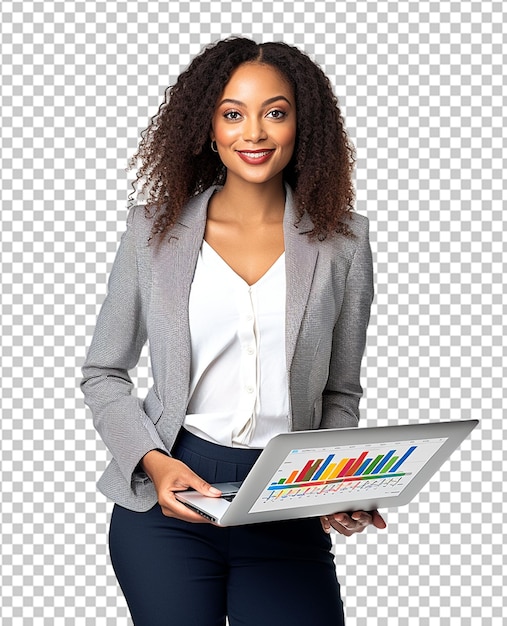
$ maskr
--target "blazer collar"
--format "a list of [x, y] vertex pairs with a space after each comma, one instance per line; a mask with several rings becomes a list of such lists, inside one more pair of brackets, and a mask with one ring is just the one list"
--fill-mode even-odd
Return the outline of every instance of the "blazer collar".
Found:
[[211, 186], [203, 192], [189, 200], [178, 220], [177, 224], [190, 228], [197, 228], [205, 224], [207, 216], [207, 210], [209, 201], [214, 192], [222, 188], [219, 186]]
[[304, 213], [300, 221], [295, 225], [297, 218], [294, 203], [293, 193], [290, 187], [286, 186], [286, 204], [284, 218], [285, 257], [286, 271], [286, 353], [287, 369], [290, 374], [291, 366], [302, 321], [311, 289], [318, 256], [318, 246], [308, 238], [308, 232], [312, 231], [313, 225], [308, 214]]

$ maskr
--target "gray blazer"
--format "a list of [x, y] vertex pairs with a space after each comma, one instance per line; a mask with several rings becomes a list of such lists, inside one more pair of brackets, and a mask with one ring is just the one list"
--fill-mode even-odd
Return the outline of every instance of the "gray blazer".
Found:
[[[190, 201], [168, 237], [159, 244], [147, 244], [152, 222], [144, 217], [144, 207], [134, 207], [130, 212], [108, 283], [108, 294], [102, 306], [83, 370], [82, 391], [93, 414], [94, 424], [113, 457], [98, 484], [100, 491], [118, 504], [135, 511], [148, 511], [158, 500], [151, 480], [137, 466], [148, 451], [158, 448], [170, 451], [184, 419], [188, 402], [191, 352], [188, 316], [189, 293], [205, 228], [208, 201], [216, 188], [211, 188]], [[373, 295], [372, 262], [366, 218], [353, 213], [350, 224], [355, 237], [334, 236], [322, 241], [310, 241], [307, 234], [313, 227], [306, 214], [296, 228], [292, 191], [287, 187], [284, 223], [286, 278], [286, 358], [289, 386], [290, 422], [293, 430], [357, 426], [359, 418], [360, 371]], [[128, 372], [136, 366], [143, 346], [148, 339], [154, 384], [143, 402], [132, 395], [133, 384]]]

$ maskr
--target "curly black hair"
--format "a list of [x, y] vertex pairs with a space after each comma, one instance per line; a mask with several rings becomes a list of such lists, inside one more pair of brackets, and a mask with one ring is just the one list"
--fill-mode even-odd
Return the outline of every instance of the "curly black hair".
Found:
[[311, 218], [314, 228], [310, 235], [322, 239], [336, 232], [348, 236], [352, 234], [347, 222], [354, 200], [352, 175], [355, 159], [354, 149], [346, 133], [342, 116], [329, 80], [318, 65], [297, 48], [281, 42], [257, 43], [247, 38], [232, 37], [207, 46], [178, 78], [176, 84], [166, 89], [164, 101], [146, 129], [142, 133], [138, 150], [130, 161], [130, 168], [139, 166], [130, 199], [137, 190], [146, 196], [146, 213], [154, 216], [152, 236], [167, 233], [190, 198], [213, 185], [224, 185], [226, 170], [217, 153], [212, 151], [210, 143], [211, 122], [217, 102], [233, 71], [243, 63], [256, 62], [275, 67], [293, 88], [296, 103], [297, 129], [294, 155], [284, 171], [284, 179], [293, 188], [298, 218], [306, 211]]

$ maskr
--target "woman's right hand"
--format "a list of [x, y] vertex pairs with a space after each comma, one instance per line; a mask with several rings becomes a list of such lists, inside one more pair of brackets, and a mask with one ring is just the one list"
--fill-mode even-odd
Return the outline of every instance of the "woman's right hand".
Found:
[[221, 492], [210, 485], [196, 474], [185, 464], [156, 450], [152, 450], [145, 455], [141, 462], [142, 467], [152, 481], [157, 492], [158, 502], [164, 515], [195, 523], [205, 523], [208, 521], [177, 500], [173, 493], [191, 488], [208, 497], [219, 497]]

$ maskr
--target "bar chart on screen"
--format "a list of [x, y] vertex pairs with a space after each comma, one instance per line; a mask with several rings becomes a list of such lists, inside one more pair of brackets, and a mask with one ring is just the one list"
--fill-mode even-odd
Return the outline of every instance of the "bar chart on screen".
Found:
[[373, 497], [385, 497], [397, 495], [403, 490], [418, 470], [430, 459], [447, 439], [443, 438], [404, 442], [394, 442], [364, 446], [345, 446], [338, 448], [322, 448], [298, 450], [292, 450], [281, 465], [252, 508], [251, 512], [299, 507], [309, 502], [336, 503]]

